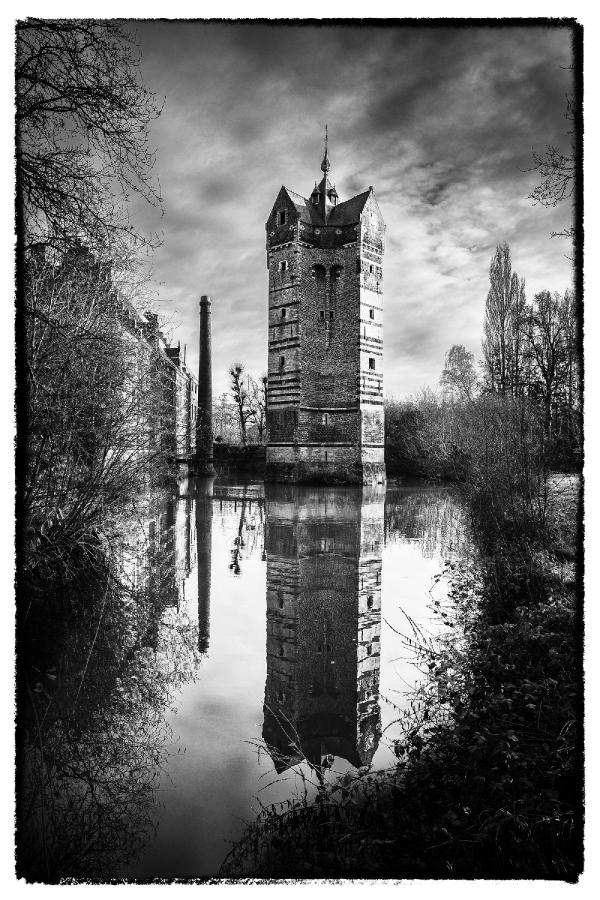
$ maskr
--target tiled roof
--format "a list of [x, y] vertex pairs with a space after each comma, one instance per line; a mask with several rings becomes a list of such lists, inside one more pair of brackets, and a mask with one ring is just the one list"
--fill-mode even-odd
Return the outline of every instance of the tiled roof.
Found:
[[[360, 215], [371, 191], [366, 191], [348, 200], [338, 204], [330, 213], [327, 224], [338, 226], [359, 223]], [[318, 210], [311, 201], [286, 188], [285, 189], [290, 199], [296, 208], [302, 221], [311, 224], [321, 226], [325, 224]]]
[[328, 224], [333, 225], [346, 225], [358, 223], [360, 218], [361, 213], [369, 196], [370, 191], [366, 191], [348, 200], [338, 204], [332, 211], [328, 220]]
[[323, 220], [318, 210], [310, 201], [298, 194], [286, 188], [287, 194], [299, 213], [301, 220], [307, 223], [317, 225], [324, 225]]

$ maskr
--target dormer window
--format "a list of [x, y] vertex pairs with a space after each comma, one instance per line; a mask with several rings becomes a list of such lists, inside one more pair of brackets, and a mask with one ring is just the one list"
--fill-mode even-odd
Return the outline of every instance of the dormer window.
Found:
[[287, 220], [287, 213], [286, 209], [278, 212], [278, 225], [285, 225]]

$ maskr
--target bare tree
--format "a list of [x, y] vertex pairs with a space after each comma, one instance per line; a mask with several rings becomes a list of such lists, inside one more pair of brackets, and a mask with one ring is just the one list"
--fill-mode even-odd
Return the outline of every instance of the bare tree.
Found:
[[154, 156], [148, 144], [148, 124], [160, 114], [153, 95], [142, 83], [139, 72], [139, 52], [134, 35], [116, 22], [90, 20], [55, 20], [30, 18], [17, 24], [16, 69], [17, 187], [25, 247], [41, 241], [61, 244], [79, 240], [96, 251], [109, 247], [113, 256], [119, 244], [130, 246], [132, 237], [145, 244], [152, 241], [135, 232], [123, 209], [133, 193], [156, 205], [160, 204], [159, 188], [152, 180]]
[[231, 402], [228, 392], [223, 392], [214, 403], [214, 413], [213, 420], [217, 434], [215, 439], [219, 442], [232, 442], [238, 438], [239, 432], [237, 412], [236, 408]]
[[[534, 164], [533, 170], [537, 172], [541, 180], [534, 190], [529, 196], [534, 202], [546, 207], [555, 207], [564, 201], [572, 198], [575, 186], [575, 180], [577, 173], [577, 166], [574, 152], [572, 148], [566, 153], [554, 145], [547, 145], [544, 153], [540, 154], [534, 151], [532, 155]], [[575, 108], [572, 100], [568, 97], [565, 118], [572, 123], [575, 117]], [[563, 236], [573, 238], [574, 234], [574, 227], [572, 223], [559, 232], [553, 232], [551, 236]], [[572, 136], [574, 131], [571, 127], [568, 133]]]
[[[564, 299], [557, 293], [552, 294], [548, 291], [543, 291], [535, 295], [535, 304], [529, 311], [527, 330], [527, 338], [528, 348], [537, 371], [538, 377], [537, 383], [534, 387], [535, 392], [539, 393], [544, 412], [544, 430], [547, 442], [552, 438], [552, 409], [562, 387], [568, 382], [569, 368], [567, 321], [564, 306]], [[568, 291], [565, 302], [571, 302]]]
[[474, 355], [466, 350], [464, 345], [453, 345], [446, 355], [445, 366], [440, 379], [440, 383], [455, 400], [472, 400], [477, 383], [477, 378], [474, 367]]
[[231, 391], [238, 413], [241, 440], [243, 445], [247, 446], [247, 423], [252, 417], [252, 411], [248, 389], [244, 384], [245, 366], [238, 362], [231, 365], [229, 372], [231, 380]]
[[89, 529], [100, 525], [112, 508], [137, 491], [152, 470], [161, 469], [174, 451], [175, 427], [174, 423], [173, 370], [169, 360], [155, 349], [147, 320], [136, 314], [129, 300], [113, 288], [108, 269], [86, 250], [72, 251], [55, 260], [44, 249], [28, 254], [24, 283], [26, 390], [28, 421], [22, 501], [25, 527], [32, 549], [44, 547], [55, 550], [88, 538]]
[[563, 296], [562, 307], [562, 316], [564, 324], [566, 363], [566, 369], [563, 390], [563, 403], [566, 419], [566, 441], [570, 452], [574, 449], [577, 453], [581, 447], [582, 428], [581, 413], [582, 402], [581, 391], [581, 363], [579, 347], [579, 322], [576, 310], [576, 302], [573, 292], [567, 290]]
[[524, 285], [512, 270], [510, 248], [506, 242], [497, 246], [490, 265], [490, 287], [486, 301], [483, 344], [484, 366], [490, 390], [504, 395], [512, 390], [511, 372], [514, 349], [514, 329], [522, 293], [524, 297]]
[[524, 331], [526, 316], [525, 278], [521, 278], [518, 282], [518, 287], [515, 292], [511, 309], [510, 326], [511, 345], [510, 352], [510, 375], [511, 391], [513, 396], [522, 396], [524, 391]]
[[251, 413], [250, 418], [256, 426], [259, 443], [263, 444], [266, 427], [266, 411], [267, 389], [268, 376], [262, 376], [258, 383], [251, 375], [248, 380], [250, 399], [250, 409]]

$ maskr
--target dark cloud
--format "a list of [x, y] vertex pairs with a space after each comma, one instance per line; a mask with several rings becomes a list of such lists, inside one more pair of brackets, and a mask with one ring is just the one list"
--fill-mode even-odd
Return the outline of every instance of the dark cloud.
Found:
[[213, 295], [216, 391], [225, 389], [227, 364], [239, 357], [256, 373], [265, 369], [267, 284], [263, 226], [281, 184], [307, 195], [320, 171], [324, 123], [329, 122], [332, 174], [342, 200], [373, 185], [387, 225], [384, 300], [386, 311], [386, 391], [398, 395], [437, 381], [447, 347], [461, 342], [478, 354], [490, 257], [497, 242], [509, 241], [517, 271], [528, 279], [528, 290], [564, 289], [571, 279], [570, 264], [548, 236], [568, 218], [568, 210], [535, 208], [527, 198], [536, 182], [530, 169], [532, 147], [541, 151], [548, 142], [568, 147], [565, 99], [571, 85], [569, 31], [565, 28], [527, 27], [429, 27], [420, 23], [396, 27], [256, 25], [148, 21], [139, 25], [145, 79], [157, 94], [166, 97], [165, 109], [152, 130], [166, 210], [163, 220], [148, 211], [140, 213], [148, 227], [163, 229], [165, 240], [154, 261], [162, 307], [181, 323], [179, 338], [188, 344], [188, 361], [195, 362], [197, 297], [204, 292]]

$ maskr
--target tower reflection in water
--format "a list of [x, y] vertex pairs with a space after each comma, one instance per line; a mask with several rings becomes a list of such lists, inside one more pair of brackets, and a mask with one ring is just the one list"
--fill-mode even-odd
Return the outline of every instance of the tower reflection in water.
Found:
[[263, 737], [278, 773], [304, 759], [315, 765], [324, 765], [327, 755], [341, 757], [357, 767], [371, 764], [381, 733], [379, 690], [381, 612], [381, 580], [385, 489], [380, 487], [350, 488], [313, 488], [294, 485], [266, 485], [267, 627], [267, 675], [265, 693]]

